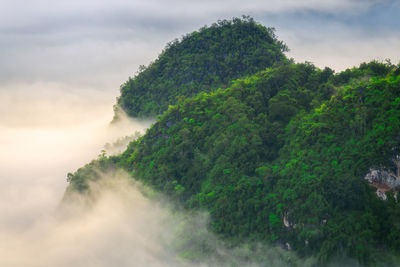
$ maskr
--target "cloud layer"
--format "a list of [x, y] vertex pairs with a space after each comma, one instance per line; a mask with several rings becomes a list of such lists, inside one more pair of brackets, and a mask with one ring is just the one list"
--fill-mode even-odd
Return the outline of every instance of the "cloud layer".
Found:
[[244, 2], [236, 0], [202, 1], [184, 1], [180, 0], [166, 1], [155, 0], [147, 1], [104, 0], [100, 1], [58, 1], [42, 0], [31, 2], [6, 0], [0, 11], [0, 88], [4, 89], [7, 83], [47, 81], [94, 87], [100, 90], [113, 90], [117, 95], [118, 87], [129, 76], [133, 76], [139, 65], [145, 65], [154, 60], [168, 41], [220, 19], [248, 14], [267, 26], [276, 27], [278, 36], [289, 44], [291, 51], [290, 56], [302, 61], [308, 59], [321, 67], [328, 64], [338, 70], [357, 65], [364, 60], [390, 57], [395, 64], [400, 58], [398, 50], [399, 40], [399, 21], [395, 18], [400, 10], [400, 4], [389, 0], [338, 0], [319, 1], [315, 0], [301, 1], [288, 0], [284, 1], [273, 0], [267, 1], [256, 0]]
[[[0, 255], [0, 266], [29, 267], [75, 266], [79, 267], [138, 266], [243, 266], [287, 266], [287, 262], [297, 260], [294, 254], [279, 248], [270, 248], [256, 243], [249, 247], [244, 244], [234, 249], [229, 249], [208, 230], [208, 214], [180, 211], [169, 204], [166, 199], [134, 181], [124, 172], [118, 171], [110, 173], [103, 173], [104, 178], [91, 186], [91, 194], [87, 196], [71, 194], [66, 197], [57, 212], [45, 214], [29, 227], [22, 230], [13, 228], [0, 228]], [[142, 194], [152, 195], [151, 199]]]

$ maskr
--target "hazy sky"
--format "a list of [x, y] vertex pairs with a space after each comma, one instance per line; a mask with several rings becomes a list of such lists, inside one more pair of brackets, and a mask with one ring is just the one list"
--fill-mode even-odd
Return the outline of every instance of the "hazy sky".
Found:
[[233, 0], [229, 1], [221, 0], [174, 0], [170, 1], [152, 0], [143, 1], [127, 0], [74, 0], [64, 1], [42, 0], [1, 0], [0, 19], [0, 85], [4, 88], [7, 83], [57, 82], [69, 84], [76, 88], [86, 87], [117, 91], [120, 84], [135, 73], [139, 65], [145, 65], [156, 57], [168, 41], [218, 20], [248, 14], [264, 25], [276, 28], [278, 37], [287, 43], [291, 51], [289, 55], [297, 61], [310, 61], [321, 67], [328, 65], [337, 70], [342, 70], [366, 60], [391, 58], [395, 64], [400, 60], [400, 20], [398, 16], [400, 9], [399, 1], [381, 0], [254, 0], [245, 1]]
[[[338, 71], [374, 59], [380, 60], [391, 59], [396, 65], [400, 60], [400, 0], [250, 0], [246, 1], [238, 0], [173, 0], [169, 1], [153, 0], [140, 1], [134, 0], [74, 0], [64, 1], [42, 0], [0, 0], [0, 125], [25, 125], [64, 123], [64, 119], [71, 122], [90, 120], [92, 115], [96, 116], [98, 109], [109, 107], [109, 112], [119, 93], [119, 86], [137, 71], [139, 65], [146, 65], [157, 57], [167, 42], [220, 19], [227, 19], [245, 14], [266, 26], [275, 27], [278, 38], [286, 42], [290, 49], [288, 56], [299, 62], [308, 61], [320, 67], [328, 66]], [[72, 109], [79, 112], [65, 112]]]

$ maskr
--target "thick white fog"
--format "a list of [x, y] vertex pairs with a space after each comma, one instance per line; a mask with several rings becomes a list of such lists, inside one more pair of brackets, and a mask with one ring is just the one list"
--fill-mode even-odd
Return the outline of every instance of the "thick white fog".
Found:
[[98, 155], [106, 142], [110, 142], [118, 138], [139, 131], [143, 132], [151, 123], [129, 121], [117, 129], [110, 128], [109, 124], [112, 119], [113, 113], [112, 108], [114, 97], [106, 94], [102, 95], [98, 92], [89, 90], [79, 94], [69, 93], [68, 88], [57, 88], [58, 85], [38, 84], [30, 85], [10, 91], [0, 91], [0, 148], [0, 231], [10, 228], [18, 228], [27, 226], [39, 219], [41, 215], [49, 213], [59, 202], [67, 185], [66, 174], [73, 171], [87, 163]]
[[[79, 267], [144, 266], [229, 266], [233, 263], [241, 265], [259, 266], [260, 260], [249, 261], [248, 253], [257, 253], [270, 266], [281, 266], [289, 258], [296, 258], [294, 254], [288, 253], [279, 248], [267, 248], [258, 244], [246, 245], [230, 250], [208, 230], [208, 216], [205, 212], [195, 214], [181, 211], [169, 204], [166, 198], [139, 185], [124, 172], [104, 173], [101, 182], [91, 185], [92, 195], [88, 198], [77, 195], [62, 201], [67, 184], [66, 173], [74, 171], [98, 156], [106, 143], [112, 143], [119, 138], [139, 132], [143, 133], [152, 121], [136, 121], [120, 115], [122, 122], [109, 126], [113, 116], [111, 99], [116, 98], [88, 88], [72, 93], [64, 86], [52, 84], [38, 84], [1, 93], [0, 158], [0, 266], [15, 267], [32, 267], [75, 266]], [[144, 197], [142, 191], [153, 197]]]
[[[92, 196], [88, 197], [73, 194], [61, 203], [66, 187], [66, 173], [77, 169], [97, 156], [103, 148], [104, 144], [136, 132], [143, 132], [152, 122], [139, 122], [122, 117], [122, 123], [109, 127], [113, 115], [110, 103], [89, 92], [79, 99], [57, 90], [50, 92], [38, 87], [31, 90], [39, 93], [40, 97], [31, 96], [27, 99], [17, 94], [12, 97], [2, 95], [3, 106], [1, 113], [3, 120], [0, 133], [0, 216], [0, 266], [15, 267], [32, 267], [75, 266], [80, 267], [139, 266], [224, 266], [234, 262], [249, 265], [259, 266], [257, 262], [247, 261], [246, 256], [251, 250], [246, 247], [238, 248], [234, 251], [227, 249], [208, 230], [208, 214], [190, 214], [179, 212], [171, 206], [165, 198], [137, 184], [121, 170], [116, 173], [104, 173], [102, 181], [91, 185]], [[271, 264], [281, 265], [282, 260], [279, 254], [283, 251], [269, 250], [268, 255]], [[198, 255], [196, 261], [191, 258], [190, 253]], [[144, 197], [143, 192], [154, 197]]]
[[146, 199], [126, 177], [121, 176], [110, 181], [107, 176], [104, 183], [97, 184], [93, 190], [95, 194], [93, 203], [83, 199], [71, 197], [57, 211], [44, 214], [36, 218], [37, 220], [28, 227], [21, 229], [2, 228], [0, 234], [0, 266], [29, 267], [75, 266], [79, 267], [136, 266], [173, 266], [182, 265], [178, 258], [168, 249], [173, 235], [172, 231], [178, 220], [168, 215], [158, 204]]
[[[76, 94], [69, 93], [68, 89], [52, 84], [36, 84], [6, 92], [0, 91], [0, 114], [1, 120], [0, 131], [0, 266], [18, 267], [27, 266], [113, 266], [128, 266], [123, 262], [132, 263], [126, 256], [133, 252], [128, 248], [136, 246], [139, 248], [157, 250], [156, 244], [141, 244], [147, 236], [140, 236], [141, 229], [130, 227], [131, 217], [139, 218], [140, 227], [159, 222], [152, 217], [155, 213], [145, 213], [150, 204], [144, 201], [137, 191], [132, 190], [124, 192], [123, 196], [107, 195], [94, 207], [83, 213], [75, 213], [68, 217], [60, 217], [59, 205], [67, 186], [66, 173], [72, 172], [98, 156], [106, 142], [113, 142], [118, 138], [138, 132], [143, 132], [152, 123], [135, 121], [122, 117], [122, 121], [117, 125], [109, 126], [113, 116], [112, 106], [114, 97], [88, 89]], [[138, 252], [135, 258], [138, 262], [146, 262], [139, 255], [147, 256]], [[80, 203], [75, 203], [75, 210], [81, 207]], [[129, 214], [125, 206], [133, 203], [129, 208]], [[135, 237], [131, 235], [137, 235], [137, 242], [132, 242]], [[148, 210], [154, 210], [155, 206]]]

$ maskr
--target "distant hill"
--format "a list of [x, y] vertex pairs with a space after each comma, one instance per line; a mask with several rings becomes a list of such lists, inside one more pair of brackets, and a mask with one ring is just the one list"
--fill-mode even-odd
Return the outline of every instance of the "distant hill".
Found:
[[[70, 183], [69, 190], [86, 192], [89, 182], [98, 179], [98, 170], [123, 168], [135, 178], [165, 193], [185, 208], [207, 210], [211, 216], [211, 229], [233, 243], [248, 240], [273, 244], [296, 251], [302, 259], [314, 259], [318, 267], [335, 259], [351, 259], [361, 265], [396, 266], [400, 257], [400, 205], [397, 194], [398, 188], [382, 185], [380, 196], [376, 191], [380, 184], [364, 179], [371, 169], [392, 174], [385, 176], [399, 180], [400, 153], [400, 66], [372, 61], [336, 74], [330, 68], [320, 69], [309, 63], [297, 64], [287, 61], [280, 53], [282, 62], [252, 75], [226, 83], [230, 85], [226, 88], [204, 90], [193, 96], [181, 97], [163, 113], [145, 135], [130, 143], [125, 152], [118, 156], [102, 156], [68, 176]], [[232, 22], [224, 22], [214, 26], [242, 24], [258, 25], [249, 20]]]
[[264, 27], [248, 17], [243, 17], [243, 19], [235, 18], [231, 20], [223, 20], [208, 27], [204, 27], [199, 30], [186, 35], [168, 44], [156, 60], [146, 67], [142, 66], [136, 76], [128, 80], [121, 87], [121, 95], [118, 99], [116, 108], [121, 107], [130, 117], [146, 117], [159, 115], [171, 105], [175, 104], [178, 97], [191, 97], [202, 91], [209, 92], [220, 87], [227, 87], [232, 80], [249, 75], [286, 60], [284, 53], [288, 49], [282, 42], [277, 40], [273, 29]]

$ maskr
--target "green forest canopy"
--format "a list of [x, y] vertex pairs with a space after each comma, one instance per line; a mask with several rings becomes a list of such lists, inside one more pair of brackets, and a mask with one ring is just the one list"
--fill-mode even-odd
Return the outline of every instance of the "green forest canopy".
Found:
[[272, 28], [267, 28], [257, 23], [251, 17], [243, 17], [243, 19], [235, 18], [231, 20], [223, 20], [213, 24], [209, 27], [205, 26], [199, 30], [183, 36], [180, 40], [176, 39], [168, 44], [158, 58], [147, 67], [141, 66], [138, 74], [133, 78], [129, 78], [121, 87], [121, 95], [116, 103], [129, 115], [135, 117], [153, 117], [167, 110], [168, 106], [176, 103], [178, 97], [191, 97], [202, 91], [208, 92], [216, 88], [228, 86], [232, 80], [249, 75], [286, 60], [284, 53], [287, 49], [286, 45], [277, 39]]
[[179, 98], [177, 103], [171, 106], [141, 138], [130, 143], [123, 155], [107, 157], [103, 155], [69, 176], [70, 190], [86, 191], [89, 181], [98, 179], [96, 168], [105, 169], [121, 167], [131, 173], [133, 177], [165, 193], [187, 208], [206, 209], [210, 212], [213, 231], [232, 240], [255, 240], [289, 245], [303, 257], [316, 256], [321, 264], [335, 257], [350, 257], [362, 264], [396, 263], [389, 255], [391, 251], [398, 256], [400, 251], [400, 204], [395, 200], [393, 191], [388, 193], [388, 200], [381, 201], [363, 177], [371, 167], [384, 168], [394, 168], [390, 160], [400, 147], [400, 68], [389, 63], [369, 62], [337, 74], [328, 68], [321, 70], [309, 63], [297, 64], [287, 61], [249, 76], [231, 82], [229, 87], [203, 91], [192, 97]]

